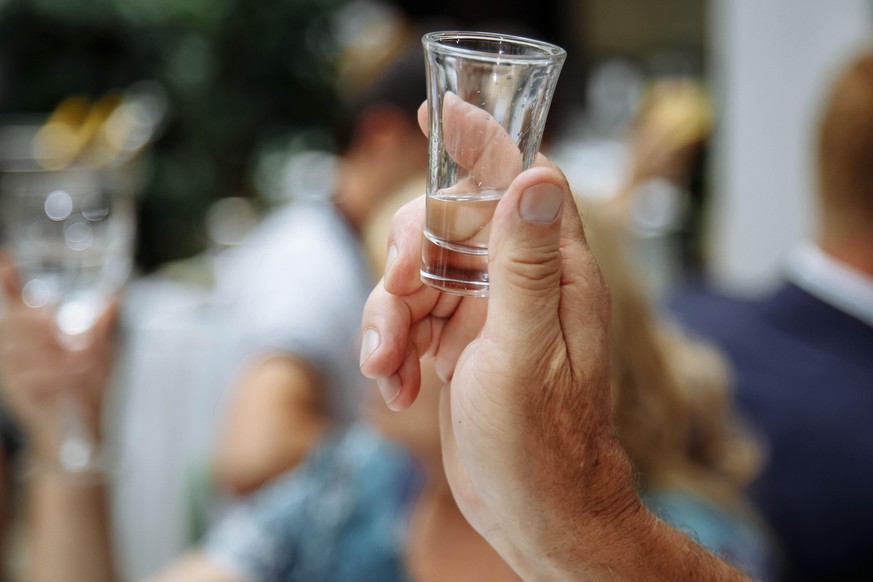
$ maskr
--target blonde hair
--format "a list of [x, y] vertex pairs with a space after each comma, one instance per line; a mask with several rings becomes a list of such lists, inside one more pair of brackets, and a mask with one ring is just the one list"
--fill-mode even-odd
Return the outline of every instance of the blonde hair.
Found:
[[740, 430], [732, 409], [728, 368], [719, 353], [712, 347], [690, 338], [655, 312], [641, 283], [637, 280], [623, 251], [620, 226], [611, 222], [600, 207], [588, 207], [583, 212], [586, 236], [610, 289], [612, 297], [611, 348], [611, 372], [615, 420], [621, 441], [638, 471], [641, 489], [668, 488], [686, 490], [725, 502], [739, 500], [741, 491], [757, 471], [760, 459], [758, 448], [750, 438]]

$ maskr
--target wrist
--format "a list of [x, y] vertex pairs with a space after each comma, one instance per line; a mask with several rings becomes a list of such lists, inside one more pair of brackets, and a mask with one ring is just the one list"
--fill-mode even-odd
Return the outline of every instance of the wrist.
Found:
[[48, 464], [60, 462], [73, 467], [85, 463], [82, 459], [97, 456], [103, 447], [102, 436], [98, 413], [84, 406], [82, 402], [73, 398], [62, 398], [58, 403], [57, 408], [25, 425], [25, 433], [30, 457], [36, 462]]
[[89, 457], [83, 458], [82, 462], [74, 466], [64, 462], [57, 453], [54, 457], [46, 456], [37, 456], [31, 453], [23, 459], [22, 468], [19, 474], [22, 480], [34, 485], [89, 486], [106, 485], [111, 479], [112, 473], [108, 456], [101, 450], [95, 450]]
[[[514, 533], [509, 554], [516, 558], [517, 570], [526, 580], [564, 580], [597, 579], [621, 569], [621, 563], [634, 554], [640, 529], [652, 516], [645, 508], [637, 492], [634, 471], [625, 451], [611, 433], [589, 442], [585, 462], [577, 461], [575, 470], [568, 470], [560, 481], [543, 485], [553, 492], [537, 510], [538, 518], [518, 522], [506, 530]], [[567, 468], [574, 466], [564, 460]]]
[[659, 519], [644, 506], [637, 496], [623, 511], [613, 515], [602, 514], [599, 519], [587, 522], [580, 535], [563, 536], [564, 541], [577, 542], [550, 550], [543, 547], [535, 551], [517, 552], [520, 559], [516, 570], [524, 580], [564, 581], [613, 579], [680, 580], [717, 580], [751, 582], [747, 577], [712, 554], [690, 538]]
[[584, 532], [569, 537], [570, 544], [562, 543], [551, 546], [541, 545], [518, 553], [524, 557], [519, 572], [524, 580], [573, 581], [584, 579], [597, 580], [612, 577], [621, 572], [632, 572], [640, 551], [641, 543], [640, 531], [645, 531], [647, 520], [653, 518], [637, 497], [629, 501], [627, 506], [621, 513], [614, 516], [604, 516], [583, 526]]
[[108, 458], [102, 441], [85, 433], [72, 432], [63, 434], [55, 429], [38, 433], [32, 433], [28, 441], [25, 470], [25, 475], [31, 477], [39, 476], [66, 477], [75, 480], [92, 480], [105, 474], [108, 466]]

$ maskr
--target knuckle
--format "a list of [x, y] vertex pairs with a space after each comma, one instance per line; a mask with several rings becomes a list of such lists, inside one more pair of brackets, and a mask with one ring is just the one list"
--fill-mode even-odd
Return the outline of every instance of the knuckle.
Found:
[[510, 252], [506, 258], [503, 271], [507, 282], [517, 288], [533, 291], [541, 291], [553, 288], [557, 288], [560, 282], [561, 269], [560, 268], [561, 260], [560, 251], [553, 249], [527, 249], [523, 252]]

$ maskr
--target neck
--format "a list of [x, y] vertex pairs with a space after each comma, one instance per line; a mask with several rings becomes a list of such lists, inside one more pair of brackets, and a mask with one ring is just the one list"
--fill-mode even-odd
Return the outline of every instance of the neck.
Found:
[[436, 468], [425, 464], [425, 469], [427, 476], [427, 482], [421, 494], [421, 499], [438, 505], [440, 510], [444, 510], [448, 513], [461, 515], [453, 496], [442, 466]]
[[873, 228], [869, 229], [865, 228], [852, 230], [826, 229], [819, 238], [818, 243], [823, 252], [835, 259], [868, 276], [873, 278]]
[[427, 484], [414, 509], [407, 538], [406, 561], [411, 578], [417, 582], [471, 582], [481, 580], [518, 580], [517, 576], [488, 543], [469, 525], [457, 506], [443, 471], [439, 470], [438, 474], [429, 473]]

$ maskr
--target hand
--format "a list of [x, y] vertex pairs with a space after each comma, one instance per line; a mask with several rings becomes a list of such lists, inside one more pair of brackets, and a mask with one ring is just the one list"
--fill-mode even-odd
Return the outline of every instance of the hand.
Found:
[[[418, 276], [421, 234], [424, 220], [423, 199], [402, 207], [393, 220], [389, 255], [396, 255], [368, 300], [363, 317], [362, 372], [376, 380], [390, 409], [403, 410], [417, 397], [420, 383], [419, 357], [433, 356], [437, 372], [446, 383], [441, 392], [441, 429], [444, 465], [454, 495], [466, 518], [520, 574], [533, 573], [544, 564], [571, 563], [580, 552], [594, 564], [605, 540], [627, 519], [633, 519], [641, 507], [628, 461], [613, 431], [608, 358], [609, 293], [587, 243], [566, 179], [557, 168], [540, 156], [535, 167], [519, 175], [507, 189], [493, 216], [489, 245], [490, 299], [446, 295], [423, 285]], [[490, 133], [465, 129], [466, 140]], [[474, 142], [465, 149], [489, 150]]]
[[60, 339], [51, 308], [29, 308], [22, 302], [19, 282], [14, 267], [5, 256], [0, 259], [0, 276], [5, 306], [0, 319], [0, 384], [6, 405], [25, 431], [34, 453], [44, 462], [56, 462], [58, 447], [63, 437], [59, 419], [59, 396], [62, 391], [68, 391], [81, 401], [87, 427], [95, 438], [99, 438], [99, 430], [102, 402], [107, 387], [112, 357], [112, 332], [118, 309], [114, 303], [109, 306], [89, 332], [87, 340], [81, 349], [69, 350]]

